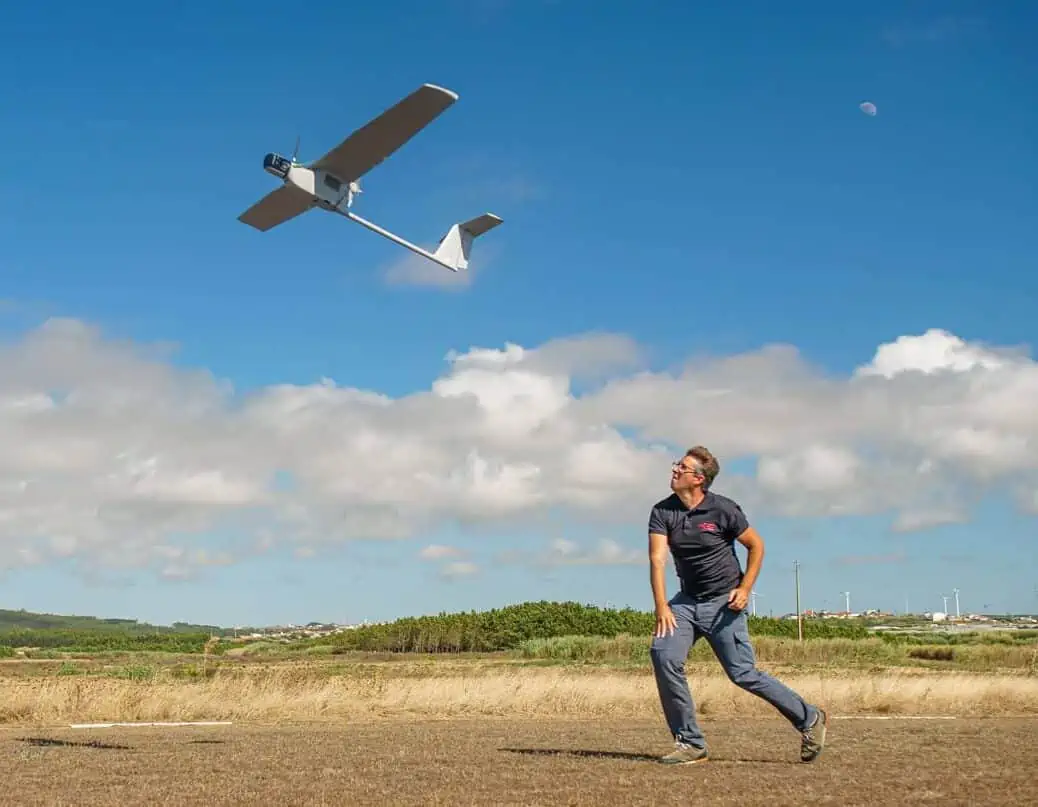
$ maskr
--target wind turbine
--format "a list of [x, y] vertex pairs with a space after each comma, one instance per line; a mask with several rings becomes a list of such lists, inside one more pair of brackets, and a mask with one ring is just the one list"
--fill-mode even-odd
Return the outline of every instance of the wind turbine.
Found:
[[848, 616], [850, 615], [850, 600], [849, 602], [850, 593], [849, 591], [845, 591], [840, 593], [845, 597], [845, 610]]
[[941, 594], [944, 605], [944, 612], [947, 616], [948, 609], [947, 605], [949, 597], [946, 595], [942, 595]]
[[751, 614], [756, 617], [756, 600], [758, 596], [764, 596], [759, 594], [755, 590], [751, 590], [750, 601], [751, 599]]
[[955, 600], [956, 618], [959, 619], [961, 615], [960, 613], [959, 600], [959, 589], [954, 587], [953, 592]]

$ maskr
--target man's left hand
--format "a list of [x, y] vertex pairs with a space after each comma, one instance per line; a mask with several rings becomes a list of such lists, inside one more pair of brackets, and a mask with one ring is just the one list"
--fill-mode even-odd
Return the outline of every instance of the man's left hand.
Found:
[[729, 595], [728, 602], [729, 607], [733, 610], [740, 611], [746, 607], [749, 597], [749, 592], [740, 587], [731, 591]]

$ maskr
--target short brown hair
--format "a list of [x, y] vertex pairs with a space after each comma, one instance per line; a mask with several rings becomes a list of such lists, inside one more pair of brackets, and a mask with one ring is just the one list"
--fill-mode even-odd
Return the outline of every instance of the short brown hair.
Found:
[[687, 450], [685, 456], [694, 458], [700, 465], [704, 478], [704, 489], [709, 489], [720, 470], [719, 462], [716, 458], [705, 446], [697, 445]]

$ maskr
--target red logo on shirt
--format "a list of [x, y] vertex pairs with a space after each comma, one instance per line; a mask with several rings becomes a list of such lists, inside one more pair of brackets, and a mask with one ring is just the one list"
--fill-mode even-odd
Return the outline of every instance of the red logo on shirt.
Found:
[[720, 532], [716, 524], [712, 522], [704, 522], [700, 524], [700, 530], [703, 532], [715, 533], [715, 534]]

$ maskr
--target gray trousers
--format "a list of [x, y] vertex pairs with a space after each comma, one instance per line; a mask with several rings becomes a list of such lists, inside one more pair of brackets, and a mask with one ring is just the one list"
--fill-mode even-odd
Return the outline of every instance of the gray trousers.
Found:
[[677, 741], [700, 747], [705, 746], [705, 739], [696, 720], [694, 703], [685, 674], [685, 663], [693, 645], [701, 637], [705, 637], [729, 678], [734, 684], [772, 704], [799, 731], [804, 731], [815, 719], [818, 709], [806, 703], [802, 697], [771, 676], [757, 669], [748, 629], [746, 611], [733, 611], [727, 605], [727, 594], [707, 600], [695, 600], [680, 592], [669, 603], [678, 626], [672, 635], [653, 638], [650, 653], [661, 704], [668, 727]]

